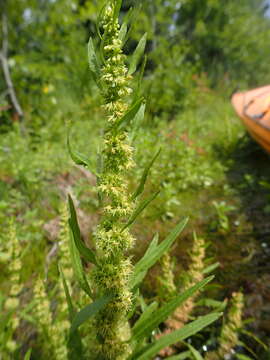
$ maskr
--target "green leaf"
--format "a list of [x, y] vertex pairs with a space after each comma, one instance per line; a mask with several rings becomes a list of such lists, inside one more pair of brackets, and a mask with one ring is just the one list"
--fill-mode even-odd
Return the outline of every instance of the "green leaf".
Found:
[[201, 330], [215, 321], [223, 314], [221, 313], [212, 313], [199, 318], [196, 320], [186, 325], [180, 329], [173, 332], [167, 335], [162, 336], [159, 340], [157, 340], [152, 344], [147, 346], [138, 353], [133, 356], [132, 359], [141, 360], [146, 360], [153, 359], [155, 355], [159, 353], [159, 351], [165, 348], [185, 339], [197, 333]]
[[188, 348], [189, 348], [193, 358], [195, 359], [193, 360], [204, 360], [200, 353], [194, 348], [191, 344], [185, 343]]
[[147, 33], [146, 32], [140, 40], [132, 56], [130, 66], [129, 68], [128, 75], [131, 75], [136, 71], [138, 63], [144, 52], [146, 44], [147, 37]]
[[62, 270], [61, 266], [59, 264], [58, 268], [59, 268], [60, 275], [62, 279], [64, 290], [68, 307], [69, 316], [70, 322], [71, 322], [74, 317], [76, 313], [76, 311], [73, 305], [69, 290], [68, 285], [67, 285], [65, 277]]
[[71, 260], [74, 272], [74, 274], [81, 288], [92, 298], [92, 296], [90, 288], [85, 275], [81, 261], [80, 255], [75, 243], [74, 234], [72, 230], [71, 229], [69, 238], [70, 240], [70, 248]]
[[112, 296], [108, 296], [108, 295], [102, 297], [94, 302], [88, 305], [78, 312], [74, 317], [71, 326], [70, 332], [72, 333], [79, 328], [79, 326], [83, 324], [83, 323], [96, 315], [112, 298]]
[[118, 19], [122, 3], [122, 0], [117, 0], [115, 1], [114, 12], [114, 21], [116, 21]]
[[67, 136], [67, 146], [69, 154], [71, 158], [74, 162], [75, 164], [80, 165], [87, 167], [89, 166], [89, 160], [85, 155], [71, 149], [70, 140], [70, 131], [69, 129]]
[[213, 279], [213, 275], [203, 280], [189, 289], [183, 293], [175, 297], [155, 312], [151, 318], [148, 318], [144, 321], [139, 321], [139, 324], [136, 323], [132, 329], [132, 334], [131, 341], [139, 342], [144, 338], [149, 336], [152, 332], [155, 329], [164, 321], [182, 304], [197, 291], [201, 289], [209, 282]]
[[139, 129], [142, 124], [143, 118], [144, 120], [145, 110], [146, 106], [145, 103], [143, 103], [137, 113], [134, 118], [133, 125], [133, 126], [130, 133], [130, 138], [132, 144], [136, 138]]
[[240, 329], [240, 332], [244, 334], [253, 339], [265, 349], [263, 350], [267, 350], [268, 349], [267, 345], [254, 334], [253, 333], [248, 331], [244, 329]]
[[113, 127], [109, 129], [117, 130], [116, 129], [120, 130], [126, 128], [135, 117], [138, 112], [139, 111], [143, 101], [143, 98], [140, 98], [139, 100], [135, 102], [122, 118], [112, 126]]
[[158, 191], [146, 199], [142, 201], [134, 211], [127, 223], [121, 230], [122, 231], [123, 231], [132, 224], [133, 224], [136, 219], [147, 206], [157, 197], [160, 192], [161, 191]]
[[140, 317], [134, 325], [134, 328], [139, 327], [141, 323], [146, 322], [148, 318], [152, 316], [153, 312], [158, 308], [158, 304], [157, 302], [153, 302], [148, 306], [147, 306], [143, 313], [142, 313]]
[[128, 37], [127, 35], [128, 33], [127, 28], [128, 30], [128, 24], [130, 23], [132, 16], [133, 12], [133, 8], [131, 6], [127, 13], [124, 17], [123, 22], [120, 29], [119, 34], [119, 38], [122, 42], [123, 46], [124, 45]]
[[212, 272], [213, 271], [220, 266], [220, 263], [218, 262], [215, 263], [210, 265], [201, 272], [205, 275]]
[[171, 356], [166, 358], [166, 360], [183, 360], [187, 359], [190, 360], [190, 355], [191, 355], [190, 351], [186, 351], [180, 354]]
[[88, 43], [88, 57], [89, 67], [91, 72], [93, 76], [95, 81], [97, 82], [97, 81], [100, 76], [100, 72], [99, 63], [96, 55], [94, 46], [93, 41], [93, 40], [90, 36]]
[[253, 360], [251, 358], [245, 355], [241, 354], [236, 354], [236, 358], [240, 360]]
[[161, 147], [152, 159], [148, 164], [144, 170], [138, 187], [133, 196], [132, 197], [133, 200], [139, 196], [144, 190], [144, 187], [148, 177], [149, 173], [149, 172], [155, 161], [159, 155], [161, 151]]
[[25, 355], [24, 358], [24, 360], [30, 360], [32, 349], [29, 349]]
[[127, 31], [128, 26], [127, 22], [123, 22], [123, 24], [121, 26], [119, 33], [119, 38], [122, 42], [123, 44], [127, 33]]
[[136, 286], [138, 283], [138, 279], [142, 277], [140, 273], [145, 272], [157, 262], [166, 251], [168, 251], [171, 246], [180, 234], [186, 225], [188, 221], [188, 218], [185, 218], [184, 220], [180, 222], [162, 242], [151, 251], [151, 253], [145, 254], [141, 260], [135, 265], [134, 272], [133, 276], [131, 280], [131, 287]]
[[93, 251], [87, 247], [86, 247], [84, 243], [81, 239], [80, 229], [78, 223], [76, 212], [73, 201], [70, 195], [68, 195], [68, 199], [70, 212], [70, 216], [69, 223], [71, 230], [73, 234], [73, 238], [76, 246], [79, 252], [85, 259], [86, 260], [93, 264], [97, 265], [97, 262], [96, 257]]
[[219, 301], [208, 298], [204, 298], [195, 303], [197, 304], [195, 305], [202, 306], [210, 307], [214, 308], [217, 311], [222, 311], [226, 308], [227, 304], [227, 302], [226, 300], [222, 301]]
[[135, 96], [134, 94], [135, 99], [139, 97], [140, 97], [141, 93], [141, 86], [146, 65], [147, 61], [147, 55], [145, 55], [143, 59], [142, 66], [141, 64], [140, 72], [138, 77], [137, 86], [135, 92]]

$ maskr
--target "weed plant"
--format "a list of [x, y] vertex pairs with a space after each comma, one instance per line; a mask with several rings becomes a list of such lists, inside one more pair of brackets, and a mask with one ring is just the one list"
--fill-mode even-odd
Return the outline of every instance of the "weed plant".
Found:
[[[218, 318], [221, 314], [213, 313], [200, 318], [185, 327], [155, 341], [150, 341], [153, 330], [186, 299], [198, 289], [203, 287], [211, 278], [201, 281], [180, 295], [176, 295], [170, 302], [162, 306], [158, 312], [153, 313], [154, 307], [150, 305], [132, 327], [128, 321], [136, 309], [139, 285], [149, 269], [169, 248], [177, 238], [186, 223], [186, 219], [179, 223], [160, 244], [156, 235], [141, 260], [134, 267], [128, 254], [136, 242], [130, 231], [130, 227], [145, 207], [157, 197], [158, 192], [145, 199], [140, 200], [149, 171], [158, 155], [157, 153], [149, 163], [144, 172], [137, 188], [133, 193], [128, 191], [127, 181], [129, 169], [135, 166], [133, 159], [133, 149], [130, 144], [129, 129], [131, 136], [143, 117], [145, 105], [140, 93], [140, 76], [137, 88], [131, 97], [132, 92], [130, 83], [146, 44], [146, 35], [143, 36], [134, 52], [127, 69], [122, 49], [127, 33], [128, 24], [125, 20], [120, 28], [118, 21], [121, 1], [107, 1], [101, 12], [99, 25], [101, 42], [101, 59], [97, 55], [91, 38], [89, 42], [89, 59], [90, 69], [102, 93], [105, 103], [104, 108], [107, 115], [107, 121], [98, 161], [99, 165], [96, 171], [99, 196], [102, 206], [102, 217], [94, 235], [95, 251], [91, 250], [81, 241], [75, 208], [69, 196], [72, 258], [75, 272], [82, 287], [91, 299], [92, 303], [75, 315], [71, 312], [71, 328], [74, 333], [85, 320], [95, 315], [94, 328], [97, 341], [96, 348], [99, 359], [152, 359], [161, 349], [195, 333]], [[69, 145], [71, 156], [77, 164], [84, 165], [93, 171], [90, 164], [84, 156], [73, 151]], [[80, 261], [79, 253], [92, 264], [91, 275], [86, 275]]]

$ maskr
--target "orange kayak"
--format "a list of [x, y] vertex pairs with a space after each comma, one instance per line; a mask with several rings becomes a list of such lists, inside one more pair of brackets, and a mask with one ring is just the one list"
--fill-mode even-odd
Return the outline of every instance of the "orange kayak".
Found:
[[238, 92], [233, 95], [231, 100], [234, 108], [236, 112], [241, 119], [252, 137], [270, 154], [270, 85], [258, 88], [249, 91], [243, 92]]

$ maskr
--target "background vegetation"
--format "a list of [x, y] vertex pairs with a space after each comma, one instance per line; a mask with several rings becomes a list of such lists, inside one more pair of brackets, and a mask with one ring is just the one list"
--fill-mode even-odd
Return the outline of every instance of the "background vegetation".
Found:
[[[247, 323], [235, 350], [238, 358], [269, 359], [270, 331], [270, 302], [269, 248], [270, 178], [269, 159], [249, 137], [231, 108], [229, 97], [236, 87], [242, 89], [269, 83], [269, 62], [270, 20], [265, 15], [267, 7], [264, 1], [252, 0], [144, 0], [141, 4], [132, 0], [124, 0], [120, 18], [128, 17], [130, 6], [135, 8], [136, 20], [130, 31], [130, 39], [125, 45], [126, 53], [132, 53], [143, 33], [148, 32], [146, 51], [147, 61], [143, 84], [148, 104], [145, 118], [134, 141], [136, 145], [136, 160], [139, 165], [130, 178], [130, 187], [135, 186], [145, 166], [153, 156], [153, 150], [162, 147], [162, 151], [152, 170], [146, 191], [150, 193], [161, 187], [161, 193], [137, 222], [133, 230], [140, 242], [132, 254], [137, 260], [145, 249], [154, 230], [159, 231], [161, 239], [182, 216], [190, 216], [190, 223], [171, 253], [176, 288], [184, 283], [180, 276], [190, 268], [194, 229], [206, 244], [206, 263], [220, 262], [220, 266], [215, 271], [216, 278], [202, 299], [196, 299], [195, 314], [201, 314], [212, 304], [209, 299], [222, 302], [236, 291], [243, 290], [245, 302], [243, 317]], [[95, 159], [98, 140], [105, 119], [100, 107], [101, 99], [88, 68], [86, 50], [89, 34], [98, 45], [95, 25], [100, 4], [92, 0], [56, 1], [30, 0], [2, 0], [0, 9], [5, 9], [8, 29], [8, 64], [17, 97], [23, 111], [23, 117], [19, 117], [7, 92], [7, 85], [3, 72], [0, 79], [0, 221], [2, 230], [0, 236], [0, 309], [10, 286], [8, 259], [10, 218], [15, 219], [17, 235], [23, 249], [21, 278], [27, 289], [21, 296], [22, 305], [28, 302], [32, 286], [38, 274], [46, 273], [50, 279], [50, 291], [57, 278], [57, 252], [52, 251], [59, 237], [59, 217], [67, 192], [73, 193], [80, 210], [80, 221], [85, 242], [92, 243], [86, 234], [95, 228], [99, 217], [99, 203], [94, 188], [88, 185], [95, 182], [93, 175], [72, 164], [66, 149], [66, 126], [72, 123], [72, 140], [78, 150], [88, 153], [91, 159]], [[25, 313], [15, 336], [20, 346], [16, 355], [19, 360], [31, 344], [34, 359], [38, 357], [41, 346], [37, 341], [30, 309]], [[221, 320], [191, 341], [203, 355], [207, 349], [214, 349], [220, 338]], [[162, 269], [157, 265], [146, 279], [143, 291], [147, 302], [162, 296], [159, 292]], [[5, 42], [5, 32], [1, 31], [1, 41]]]

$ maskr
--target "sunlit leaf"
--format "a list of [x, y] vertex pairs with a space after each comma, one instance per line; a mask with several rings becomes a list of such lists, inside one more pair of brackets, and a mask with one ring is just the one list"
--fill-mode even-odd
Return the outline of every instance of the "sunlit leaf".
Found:
[[161, 147], [151, 160], [146, 167], [143, 172], [139, 185], [137, 189], [132, 197], [134, 199], [136, 198], [143, 192], [145, 184], [147, 180], [149, 173], [149, 172], [155, 161], [159, 155], [161, 151]]
[[71, 326], [70, 332], [72, 333], [81, 325], [88, 320], [93, 317], [110, 301], [112, 297], [108, 295], [101, 298], [88, 305], [78, 312], [74, 317]]
[[157, 197], [160, 192], [161, 191], [158, 191], [146, 199], [142, 201], [134, 211], [127, 223], [122, 229], [121, 231], [123, 231], [132, 224], [134, 223], [134, 222], [144, 209]]
[[73, 238], [76, 246], [79, 252], [85, 259], [86, 260], [93, 264], [97, 265], [97, 262], [96, 257], [93, 251], [87, 247], [86, 247], [84, 243], [81, 239], [80, 229], [78, 223], [76, 212], [73, 201], [70, 195], [68, 195], [68, 199], [70, 212], [70, 216], [69, 223], [71, 230], [73, 234]]
[[174, 311], [190, 297], [196, 292], [201, 289], [209, 282], [213, 279], [213, 276], [205, 279], [200, 282], [192, 287], [181, 294], [177, 296], [157, 310], [150, 318], [148, 317], [143, 321], [137, 321], [137, 322], [132, 329], [132, 336], [131, 341], [139, 342], [145, 337], [149, 336], [153, 330], [157, 328], [159, 324], [166, 320]]
[[146, 44], [147, 37], [147, 33], [146, 32], [140, 40], [132, 56], [130, 65], [129, 69], [128, 74], [131, 75], [136, 71], [137, 67], [138, 64], [144, 52]]
[[146, 360], [153, 359], [155, 355], [159, 353], [163, 349], [174, 344], [191, 336], [197, 333], [210, 324], [217, 320], [223, 313], [212, 313], [199, 318], [196, 320], [186, 325], [180, 329], [173, 332], [167, 335], [162, 336], [159, 340], [157, 340], [152, 344], [146, 346], [137, 353], [132, 356], [132, 359], [141, 360]]
[[188, 218], [186, 218], [178, 224], [171, 232], [159, 245], [154, 247], [152, 251], [142, 257], [135, 266], [133, 275], [130, 283], [132, 287], [137, 285], [139, 279], [143, 279], [141, 273], [146, 273], [150, 267], [152, 267], [171, 246], [180, 234], [188, 222]]

